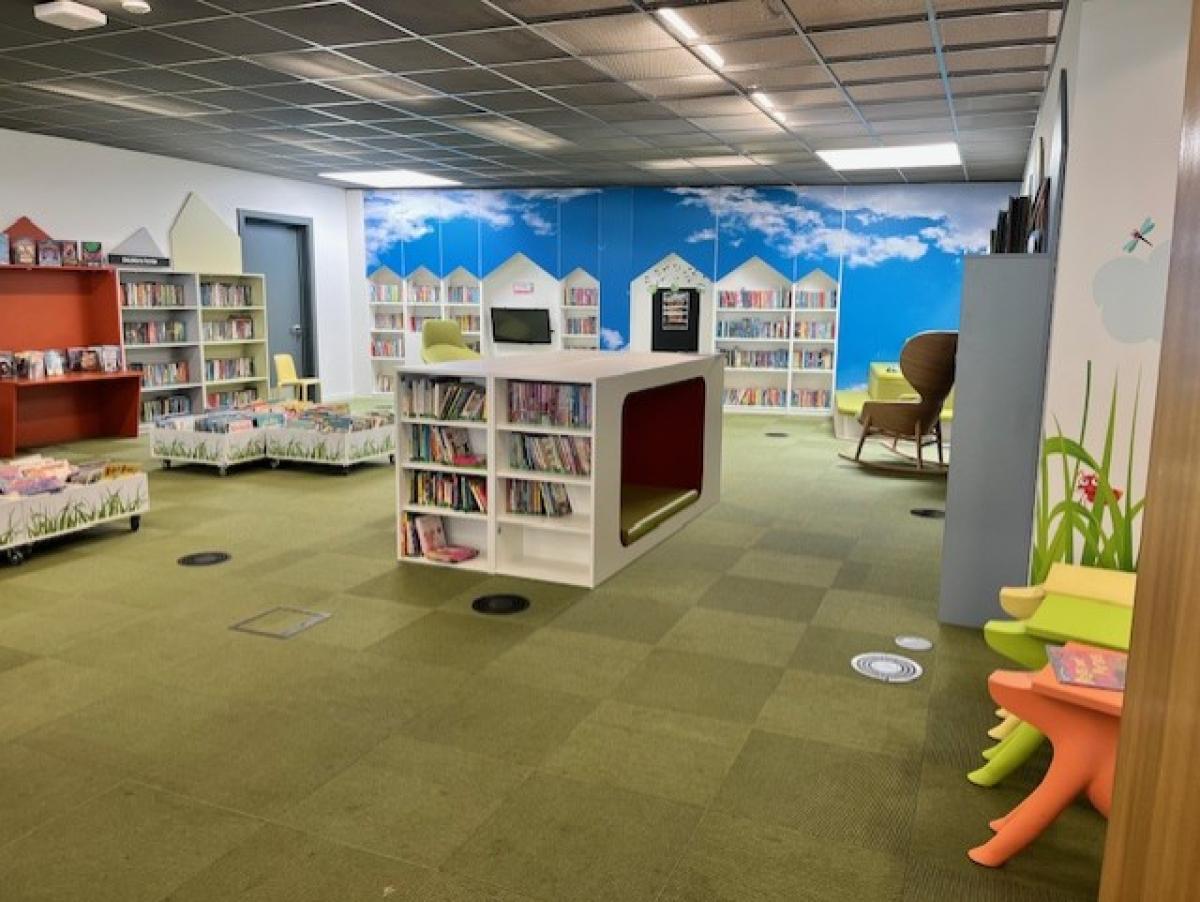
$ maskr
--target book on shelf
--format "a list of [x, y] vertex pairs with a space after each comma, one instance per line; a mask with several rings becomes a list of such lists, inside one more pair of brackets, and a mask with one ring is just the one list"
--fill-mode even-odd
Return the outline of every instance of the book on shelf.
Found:
[[833, 351], [829, 348], [821, 348], [819, 349], [796, 349], [794, 353], [794, 365], [796, 369], [832, 371], [833, 367]]
[[258, 391], [254, 389], [238, 389], [225, 391], [211, 392], [206, 395], [206, 406], [211, 409], [224, 408], [235, 408], [251, 404], [258, 400]]
[[828, 290], [821, 288], [796, 288], [793, 292], [793, 305], [795, 309], [804, 310], [831, 310], [837, 308], [837, 290]]
[[248, 307], [253, 305], [253, 298], [251, 286], [246, 284], [217, 282], [201, 282], [201, 305], [205, 307], [222, 308]]
[[104, 265], [104, 257], [101, 242], [91, 241], [80, 241], [80, 260], [83, 266], [100, 267]]
[[476, 513], [487, 513], [486, 478], [481, 476], [469, 476], [421, 471], [414, 471], [409, 474], [409, 502], [416, 505], [445, 508], [461, 512]]
[[399, 284], [384, 284], [370, 283], [370, 300], [374, 303], [400, 303], [402, 300], [402, 286]]
[[402, 557], [416, 558], [423, 557], [441, 563], [455, 564], [478, 557], [478, 550], [469, 546], [448, 544], [441, 516], [424, 514], [416, 516], [406, 513], [400, 517], [400, 553]]
[[7, 379], [16, 378], [17, 374], [16, 369], [16, 362], [13, 352], [9, 351], [0, 351], [0, 379]]
[[486, 463], [486, 457], [471, 450], [468, 429], [422, 424], [412, 424], [410, 428], [411, 456], [412, 461], [464, 467], [483, 467]]
[[123, 328], [124, 339], [127, 344], [148, 344], [181, 343], [186, 341], [186, 327], [184, 322], [177, 320], [143, 320], [124, 323]]
[[1046, 650], [1053, 673], [1059, 683], [1090, 688], [1123, 691], [1126, 683], [1127, 654], [1120, 652], [1093, 647], [1079, 646], [1072, 647], [1047, 645]]
[[203, 325], [205, 341], [221, 341], [254, 340], [254, 320], [248, 316], [236, 316], [221, 320], [206, 320]]
[[192, 411], [192, 401], [188, 395], [175, 394], [141, 400], [141, 421], [146, 422], [152, 422], [160, 417], [189, 415]]
[[598, 307], [599, 288], [594, 287], [572, 287], [568, 289], [564, 306], [571, 307]]
[[826, 410], [830, 407], [831, 395], [830, 391], [826, 389], [794, 389], [791, 398], [791, 407], [799, 409]]
[[722, 309], [786, 309], [785, 297], [778, 290], [770, 289], [736, 289], [734, 290], [721, 290], [718, 295], [718, 306]]
[[721, 349], [727, 367], [736, 368], [774, 369], [787, 370], [789, 354], [787, 348], [781, 348], [769, 350], [754, 350], [734, 347]]
[[759, 387], [747, 387], [745, 388], [726, 388], [724, 394], [724, 404], [728, 406], [769, 407], [785, 408], [787, 397], [784, 389]]
[[380, 337], [376, 336], [371, 338], [371, 356], [377, 358], [399, 358], [403, 354], [401, 340], [397, 337]]
[[374, 316], [374, 328], [378, 330], [402, 330], [404, 323], [403, 316], [398, 314], [376, 313]]
[[570, 515], [573, 511], [566, 484], [558, 482], [508, 479], [506, 492], [507, 506], [510, 513], [532, 516], [561, 517]]
[[61, 253], [61, 249], [59, 243], [51, 239], [46, 239], [37, 242], [37, 264], [40, 266], [62, 266]]
[[484, 421], [486, 414], [486, 392], [483, 386], [474, 383], [451, 379], [436, 379], [420, 377], [408, 380], [407, 386], [405, 415], [414, 417], [449, 420]]
[[770, 318], [747, 317], [741, 319], [723, 318], [717, 320], [716, 331], [716, 338], [730, 338], [775, 339], [786, 340], [788, 336], [788, 323], [786, 319], [776, 317]]
[[10, 251], [12, 264], [31, 266], [37, 264], [37, 243], [32, 237], [18, 237], [11, 239]]
[[466, 333], [472, 332], [477, 334], [480, 330], [481, 318], [477, 315], [456, 315], [449, 318], [458, 324], [461, 332]]
[[434, 304], [439, 303], [439, 286], [434, 284], [410, 284], [410, 293], [409, 302], [421, 304]]
[[48, 349], [43, 354], [43, 360], [45, 375], [48, 377], [64, 376], [65, 368], [64, 353], [54, 349]]
[[60, 259], [60, 265], [67, 266], [76, 266], [80, 265], [80, 261], [79, 242], [71, 240], [58, 240]]
[[124, 282], [121, 287], [122, 291], [122, 303], [124, 307], [133, 308], [180, 307], [185, 305], [183, 286], [171, 283], [149, 282]]
[[236, 358], [209, 358], [204, 361], [204, 377], [206, 381], [217, 381], [242, 378], [255, 378], [255, 360], [250, 357], [238, 357]]
[[377, 373], [375, 376], [375, 391], [381, 393], [385, 392], [389, 393], [394, 390], [394, 379], [391, 373]]
[[568, 428], [590, 428], [592, 420], [592, 386], [569, 383], [510, 381], [508, 385], [508, 421], [514, 424], [552, 426]]
[[588, 476], [591, 472], [591, 438], [582, 436], [542, 435], [526, 433], [512, 435], [509, 462], [513, 469], [535, 472], [582, 476]]
[[823, 320], [806, 320], [798, 319], [795, 324], [793, 337], [798, 339], [819, 340], [834, 340], [836, 336], [836, 324], [827, 318]]
[[450, 285], [447, 289], [447, 301], [449, 304], [468, 305], [479, 305], [479, 290], [476, 286], [456, 285]]
[[593, 336], [597, 334], [598, 321], [596, 315], [566, 315], [565, 321], [564, 335]]
[[141, 383], [143, 387], [161, 387], [179, 384], [185, 384], [189, 382], [189, 366], [186, 360], [156, 363], [136, 361], [130, 362], [130, 369], [141, 374]]

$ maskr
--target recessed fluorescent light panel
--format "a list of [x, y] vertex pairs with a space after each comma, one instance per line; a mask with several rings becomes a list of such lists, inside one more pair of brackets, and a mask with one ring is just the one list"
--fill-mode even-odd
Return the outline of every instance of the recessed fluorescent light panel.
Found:
[[670, 8], [661, 8], [655, 12], [661, 20], [677, 35], [687, 41], [696, 40], [699, 36], [695, 29], [675, 10]]
[[498, 118], [474, 117], [463, 117], [453, 120], [452, 124], [472, 133], [490, 140], [527, 150], [541, 151], [566, 148], [571, 143], [560, 136], [517, 121]]
[[73, 31], [80, 31], [104, 26], [107, 22], [107, 17], [103, 12], [90, 6], [71, 0], [53, 0], [53, 2], [39, 3], [33, 7], [34, 16], [38, 21]]
[[834, 170], [844, 171], [865, 170], [901, 169], [953, 166], [961, 165], [961, 157], [956, 143], [942, 143], [936, 144], [878, 147], [817, 151], [817, 155]]
[[711, 65], [717, 69], [722, 69], [725, 65], [725, 60], [714, 48], [707, 44], [698, 44], [695, 48], [698, 53]]
[[388, 170], [333, 172], [321, 173], [319, 177], [366, 187], [378, 188], [441, 187], [458, 186], [460, 182], [411, 170]]

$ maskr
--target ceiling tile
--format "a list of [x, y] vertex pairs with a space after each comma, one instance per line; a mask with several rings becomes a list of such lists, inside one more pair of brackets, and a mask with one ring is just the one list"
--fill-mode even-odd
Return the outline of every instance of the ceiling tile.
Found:
[[173, 26], [162, 30], [164, 34], [195, 43], [232, 55], [251, 54], [298, 49], [307, 46], [302, 40], [245, 19], [231, 18], [222, 18]]
[[478, 0], [392, 0], [356, 0], [357, 4], [416, 34], [427, 35], [510, 26], [512, 21], [502, 14], [490, 9]]
[[520, 90], [494, 92], [471, 94], [466, 98], [472, 104], [493, 111], [506, 113], [554, 108], [559, 106], [552, 100], [529, 91]]
[[440, 91], [451, 93], [476, 92], [504, 90], [514, 88], [513, 84], [483, 68], [476, 67], [417, 73], [411, 76], [412, 80]]
[[918, 81], [906, 81], [891, 83], [881, 83], [847, 87], [848, 92], [855, 102], [868, 102], [890, 100], [935, 98], [944, 97], [945, 89], [941, 79], [929, 79]]
[[177, 70], [165, 68], [152, 68], [148, 67], [107, 73], [105, 79], [147, 91], [172, 92], [185, 91], [213, 87], [212, 83]]
[[642, 94], [619, 81], [606, 82], [560, 88], [548, 88], [546, 93], [568, 104], [598, 104], [640, 101], [644, 99]]
[[965, 93], [986, 94], [991, 93], [1009, 93], [1019, 91], [1041, 91], [1046, 77], [1040, 73], [1022, 73], [1020, 74], [1003, 74], [983, 76], [951, 77], [949, 81], [954, 94]]
[[191, 62], [214, 57], [214, 52], [153, 31], [138, 29], [84, 38], [78, 42], [82, 49], [110, 54], [139, 64], [160, 65]]
[[386, 71], [400, 73], [461, 67], [465, 63], [459, 57], [423, 40], [407, 39], [343, 47], [339, 50], [344, 54]]
[[[254, 88], [255, 93], [268, 97], [282, 104], [313, 105], [324, 103], [344, 102], [348, 100], [346, 93], [316, 82], [292, 82], [281, 85], [262, 86]], [[338, 82], [331, 82], [335, 86]]]
[[1008, 13], [1001, 15], [984, 15], [940, 20], [938, 24], [944, 46], [965, 45], [1053, 37], [1058, 30], [1058, 13], [1038, 11], [1021, 13]]
[[637, 51], [664, 50], [678, 47], [678, 41], [653, 17], [638, 12], [625, 15], [605, 16], [543, 26], [538, 29], [568, 47], [577, 55], [588, 56]]
[[898, 51], [927, 50], [932, 52], [932, 36], [928, 24], [924, 21], [904, 24], [852, 28], [843, 30], [815, 33], [812, 38], [819, 51], [828, 58], [858, 58], [875, 54], [892, 54]]
[[329, 46], [395, 39], [404, 36], [402, 32], [391, 24], [338, 2], [325, 5], [317, 5], [254, 15], [252, 20], [323, 46]]
[[13, 50], [8, 53], [12, 58], [24, 60], [71, 73], [90, 73], [129, 68], [129, 63], [116, 59], [111, 55], [90, 50], [76, 42], [70, 44], [64, 43], [44, 44], [39, 46]]
[[832, 83], [824, 69], [816, 63], [807, 64], [768, 69], [760, 69], [744, 72], [732, 72], [728, 73], [734, 81], [749, 90], [774, 91], [806, 87], [812, 85], [828, 85]]
[[535, 87], [565, 86], [610, 81], [609, 76], [583, 61], [567, 59], [542, 62], [496, 66], [495, 70], [508, 78], [514, 79], [524, 84]]
[[984, 50], [951, 51], [945, 54], [947, 70], [951, 73], [979, 70], [999, 70], [1016, 68], [1047, 67], [1050, 63], [1055, 49], [1051, 46], [1036, 46], [1032, 47], [1008, 47]]
[[717, 44], [716, 48], [726, 63], [726, 72], [742, 67], [761, 69], [777, 68], [784, 65], [789, 66], [815, 62], [814, 58], [803, 40], [792, 32], [789, 35]]
[[846, 84], [869, 81], [888, 81], [901, 78], [925, 76], [939, 77], [940, 72], [935, 55], [931, 53], [917, 56], [900, 57], [892, 59], [869, 60], [831, 64], [831, 68], [839, 80]]
[[230, 59], [211, 62], [194, 64], [177, 67], [178, 72], [203, 78], [231, 86], [242, 87], [283, 83], [294, 81], [292, 76], [276, 72], [243, 60]]
[[711, 70], [685, 48], [676, 48], [590, 57], [589, 62], [616, 77], [625, 80], [636, 80], [711, 75]]
[[528, 28], [495, 29], [484, 32], [441, 37], [437, 39], [438, 45], [482, 64], [497, 64], [567, 57], [566, 52]]

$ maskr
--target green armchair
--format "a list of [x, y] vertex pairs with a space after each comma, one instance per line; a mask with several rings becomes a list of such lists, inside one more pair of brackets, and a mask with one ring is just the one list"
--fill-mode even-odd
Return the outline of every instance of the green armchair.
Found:
[[479, 358], [480, 354], [466, 345], [460, 327], [457, 322], [450, 320], [429, 319], [422, 324], [422, 343], [421, 356], [424, 363], [440, 363], [458, 360]]

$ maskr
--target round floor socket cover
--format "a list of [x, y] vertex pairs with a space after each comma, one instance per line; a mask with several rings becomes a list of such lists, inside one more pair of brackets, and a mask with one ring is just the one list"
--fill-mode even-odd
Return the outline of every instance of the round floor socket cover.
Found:
[[921, 665], [909, 658], [894, 654], [882, 652], [872, 652], [858, 655], [851, 660], [851, 667], [858, 673], [869, 678], [889, 683], [907, 683], [917, 679], [924, 673]]
[[945, 519], [945, 511], [941, 509], [931, 508], [917, 508], [910, 510], [911, 515], [919, 518], [932, 519]]
[[177, 563], [182, 566], [194, 567], [199, 566], [209, 566], [223, 563], [231, 559], [231, 555], [227, 553], [218, 551], [209, 551], [189, 554], [179, 558]]
[[530, 601], [522, 596], [510, 594], [495, 594], [478, 597], [472, 603], [473, 610], [481, 614], [502, 615], [518, 613], [530, 608]]
[[777, 431], [769, 431], [764, 433], [765, 437], [776, 438], [783, 438], [790, 437], [789, 433]]
[[912, 635], [903, 635], [895, 637], [895, 644], [900, 648], [911, 651], [928, 651], [933, 648], [933, 644], [931, 640], [920, 636]]

